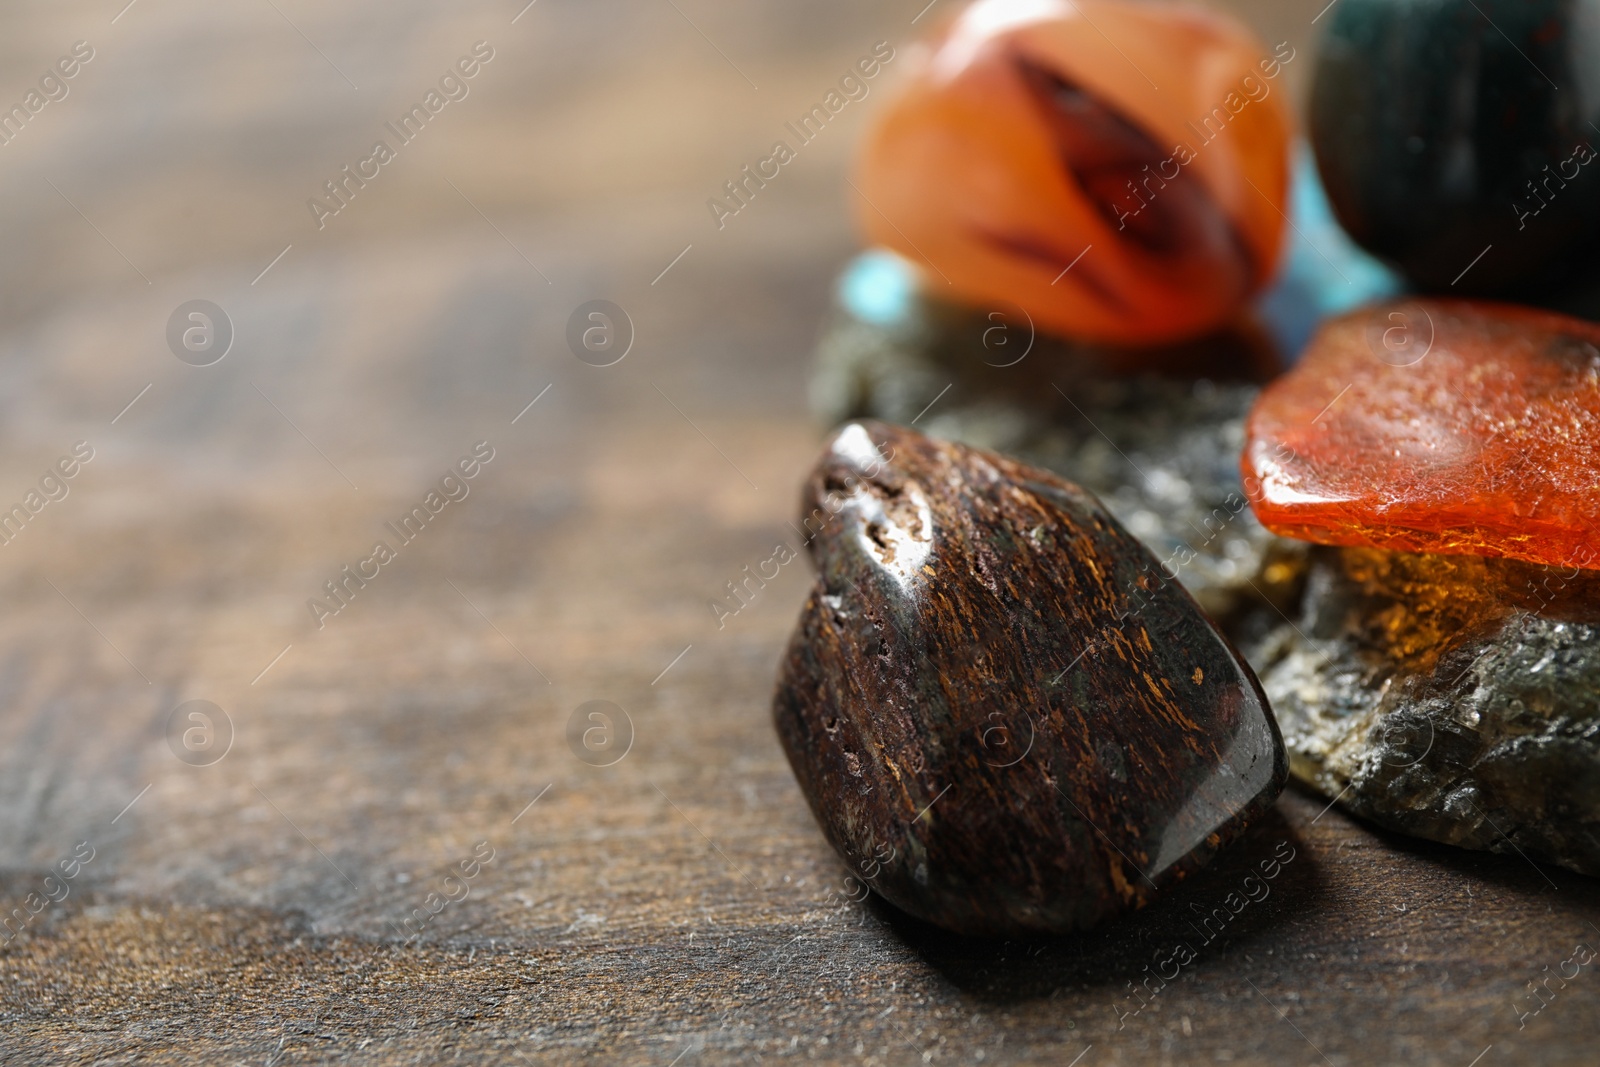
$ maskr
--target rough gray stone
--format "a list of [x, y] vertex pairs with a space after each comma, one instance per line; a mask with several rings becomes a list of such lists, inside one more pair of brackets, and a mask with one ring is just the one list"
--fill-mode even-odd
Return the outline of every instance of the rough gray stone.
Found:
[[840, 313], [823, 335], [812, 385], [812, 406], [831, 424], [865, 416], [916, 428], [939, 437], [1011, 455], [1066, 477], [1094, 492], [1118, 520], [1156, 554], [1206, 610], [1223, 621], [1264, 597], [1286, 605], [1296, 588], [1306, 546], [1268, 534], [1249, 509], [1238, 464], [1243, 442], [1243, 420], [1259, 388], [1250, 381], [1264, 357], [1248, 339], [1223, 336], [1162, 353], [1171, 375], [1115, 373], [1129, 355], [1035, 336], [1016, 309], [986, 314], [923, 300], [895, 328], [876, 327]]
[[1503, 559], [1319, 548], [1313, 550], [1299, 623], [1266, 627], [1244, 646], [1276, 713], [1290, 753], [1292, 773], [1350, 811], [1396, 831], [1468, 848], [1515, 853], [1600, 876], [1600, 572], [1544, 567]]

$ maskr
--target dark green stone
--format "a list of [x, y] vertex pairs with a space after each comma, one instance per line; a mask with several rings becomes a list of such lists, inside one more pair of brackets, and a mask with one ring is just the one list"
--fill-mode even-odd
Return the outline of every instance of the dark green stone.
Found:
[[1514, 296], [1544, 295], [1551, 282], [1600, 263], [1593, 244], [1600, 231], [1600, 157], [1578, 161], [1600, 145], [1600, 0], [1341, 0], [1331, 9], [1311, 97], [1310, 130], [1322, 178], [1336, 214], [1349, 233], [1368, 250], [1395, 263], [1421, 288], [1468, 294]]

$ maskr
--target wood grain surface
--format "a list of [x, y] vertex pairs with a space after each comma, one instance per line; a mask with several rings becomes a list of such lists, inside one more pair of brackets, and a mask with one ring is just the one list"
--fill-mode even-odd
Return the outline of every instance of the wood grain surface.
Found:
[[[843, 166], [871, 97], [837, 121], [720, 231], [704, 204], [879, 39], [908, 47], [923, 2], [624, 0], [351, 3], [26, 0], [2, 14], [0, 102], [19, 100], [80, 39], [96, 54], [0, 154], [0, 504], [20, 503], [80, 440], [95, 454], [0, 553], [0, 918], [22, 907], [27, 926], [0, 947], [0, 1059], [7, 1064], [598, 1062], [692, 1065], [794, 1059], [883, 1063], [1593, 1064], [1600, 1056], [1600, 975], [1562, 963], [1600, 940], [1595, 883], [1569, 873], [1382, 835], [1293, 792], [1209, 869], [1129, 920], [1058, 942], [966, 943], [857, 901], [800, 796], [769, 723], [773, 677], [811, 576], [794, 563], [719, 629], [712, 602], [783, 540], [823, 432], [805, 411], [806, 363], [835, 270], [853, 247]], [[321, 230], [306, 204], [481, 40], [495, 58]], [[597, 297], [626, 307], [638, 335], [624, 361], [598, 369], [567, 350], [568, 316]], [[180, 363], [165, 338], [173, 310], [192, 299], [214, 300], [234, 324], [233, 348], [213, 367]], [[611, 700], [632, 723], [625, 757], [605, 768], [580, 761], [567, 736], [576, 709]], [[168, 735], [175, 708], [211, 701], [231, 744], [207, 767], [184, 762]], [[1302, 48], [1287, 77], [1303, 91], [1320, 3], [1265, 4], [1250, 9], [1266, 37]], [[482, 440], [495, 455], [409, 544], [388, 534]], [[395, 556], [319, 628], [307, 604], [383, 539]], [[1132, 987], [1172, 962], [1193, 955], [1145, 1006]]]

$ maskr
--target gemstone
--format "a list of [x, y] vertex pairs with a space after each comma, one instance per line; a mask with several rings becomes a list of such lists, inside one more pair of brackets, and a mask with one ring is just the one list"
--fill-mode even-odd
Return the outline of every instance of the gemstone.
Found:
[[1600, 83], [1593, 78], [1600, 33], [1593, 3], [1556, 0], [1342, 0], [1329, 13], [1311, 94], [1309, 128], [1322, 176], [1338, 217], [1359, 244], [1396, 263], [1423, 289], [1480, 295], [1543, 295], [1550, 280], [1562, 278], [1581, 262], [1594, 263], [1593, 244], [1600, 231], [1600, 170], [1594, 146], [1600, 145]]
[[1411, 551], [1502, 556], [1551, 565], [1566, 565], [1600, 524], [1600, 326], [1540, 311], [1501, 305], [1427, 300], [1384, 305], [1325, 324], [1296, 368], [1264, 390], [1249, 417], [1243, 461], [1244, 482], [1260, 521], [1277, 534], [1321, 543]]
[[1581, 568], [1600, 562], [1600, 549], [1585, 549], [1566, 567], [1548, 567], [1502, 558], [1403, 553], [1361, 548], [1315, 548], [1302, 611], [1295, 625], [1273, 616], [1277, 629], [1246, 646], [1282, 727], [1294, 775], [1353, 813], [1396, 831], [1463, 847], [1509, 853], [1600, 876], [1600, 572]]
[[942, 438], [1007, 454], [1065, 477], [1094, 493], [1124, 528], [1145, 544], [1209, 614], [1224, 621], [1264, 595], [1289, 608], [1307, 545], [1267, 533], [1248, 506], [1236, 458], [1244, 441], [1244, 419], [1263, 380], [1279, 370], [1270, 349], [1249, 331], [1220, 334], [1153, 353], [1170, 373], [1114, 374], [1102, 348], [1033, 333], [1017, 311], [988, 313], [938, 300], [935, 293], [904, 291], [882, 252], [847, 269], [838, 308], [823, 333], [810, 385], [813, 410], [829, 425], [864, 417], [919, 426]]
[[1279, 253], [1288, 179], [1288, 121], [1278, 78], [1296, 54], [1287, 43], [1271, 53], [1233, 19], [1185, 5], [1094, 0], [978, 0], [954, 18], [908, 71], [902, 93], [885, 107], [867, 136], [857, 170], [858, 216], [871, 239], [916, 261], [933, 284], [974, 305], [1021, 304], [1042, 328], [1068, 337], [1128, 345], [1146, 345], [1197, 336], [1228, 322], [1272, 274]]
[[773, 709], [777, 732], [815, 817], [840, 856], [864, 883], [909, 914], [962, 934], [1011, 935], [1072, 931], [1143, 903], [1199, 867], [1272, 803], [1287, 777], [1286, 757], [1274, 722], [1251, 671], [1185, 592], [1091, 495], [1066, 480], [1006, 458], [879, 423], [847, 424], [829, 442], [802, 495], [808, 547], [819, 573], [781, 667]]

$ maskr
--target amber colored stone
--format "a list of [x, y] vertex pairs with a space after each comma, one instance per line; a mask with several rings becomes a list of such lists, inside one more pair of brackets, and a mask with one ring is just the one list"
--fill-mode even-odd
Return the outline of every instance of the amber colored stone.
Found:
[[930, 286], [975, 304], [1022, 305], [1043, 329], [1068, 337], [1115, 344], [1157, 344], [1200, 335], [1229, 321], [1272, 272], [1279, 249], [1288, 177], [1288, 126], [1279, 76], [1295, 54], [1287, 44], [1272, 54], [1233, 19], [1185, 5], [1082, 0], [979, 0], [955, 18], [919, 57], [910, 57], [908, 82], [870, 130], [858, 168], [858, 215], [869, 237], [922, 265]]
[[1244, 484], [1262, 523], [1278, 534], [1328, 544], [1408, 551], [1500, 556], [1551, 565], [1591, 567], [1588, 543], [1600, 525], [1600, 325], [1545, 312], [1506, 305], [1429, 300], [1383, 305], [1338, 318], [1322, 328], [1295, 369], [1262, 392], [1248, 420], [1243, 463]]

